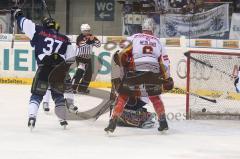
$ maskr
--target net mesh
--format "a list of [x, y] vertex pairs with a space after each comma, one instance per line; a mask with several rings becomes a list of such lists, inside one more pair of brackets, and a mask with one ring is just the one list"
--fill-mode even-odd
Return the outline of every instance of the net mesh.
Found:
[[[240, 64], [240, 55], [228, 53], [204, 52], [190, 52], [190, 66], [189, 93], [189, 102], [190, 118], [195, 119], [240, 119], [240, 94], [237, 93], [234, 85], [235, 77], [238, 72], [238, 67]], [[208, 99], [215, 99], [216, 103], [200, 98], [199, 96], [204, 97]], [[191, 94], [196, 94], [200, 96], [193, 95]]]

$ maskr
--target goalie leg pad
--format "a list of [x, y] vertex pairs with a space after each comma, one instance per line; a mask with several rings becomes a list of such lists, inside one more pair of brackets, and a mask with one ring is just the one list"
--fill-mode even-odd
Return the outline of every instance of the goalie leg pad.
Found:
[[122, 114], [118, 119], [117, 124], [119, 126], [131, 127], [146, 128], [152, 128], [154, 126], [156, 119], [156, 115], [153, 113], [147, 112], [146, 109], [131, 110], [125, 109]]

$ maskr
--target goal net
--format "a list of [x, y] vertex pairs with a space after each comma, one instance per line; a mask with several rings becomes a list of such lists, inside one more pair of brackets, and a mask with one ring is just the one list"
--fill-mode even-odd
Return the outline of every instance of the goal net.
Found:
[[237, 93], [234, 84], [235, 79], [238, 73], [240, 62], [240, 53], [215, 52], [213, 51], [191, 51], [184, 53], [187, 58], [187, 70], [186, 109], [188, 119], [231, 119], [240, 120], [240, 94]]

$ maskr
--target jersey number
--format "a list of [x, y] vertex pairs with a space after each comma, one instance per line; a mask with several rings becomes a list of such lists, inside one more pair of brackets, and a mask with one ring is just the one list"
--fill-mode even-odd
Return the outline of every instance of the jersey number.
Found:
[[153, 54], [153, 50], [152, 46], [144, 46], [143, 49], [143, 54]]
[[44, 40], [47, 44], [46, 48], [43, 48], [43, 52], [46, 54], [50, 54], [53, 53], [53, 50], [54, 44], [57, 44], [57, 47], [55, 48], [54, 53], [58, 53], [59, 49], [60, 49], [63, 42], [58, 40], [55, 40], [51, 38], [46, 37], [48, 38], [44, 38], [46, 39]]

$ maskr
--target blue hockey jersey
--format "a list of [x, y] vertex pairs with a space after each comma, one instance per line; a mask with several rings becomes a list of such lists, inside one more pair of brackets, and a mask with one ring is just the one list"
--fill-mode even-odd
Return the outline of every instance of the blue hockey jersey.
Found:
[[18, 26], [21, 30], [21, 31], [25, 33], [28, 38], [29, 36], [30, 40], [31, 46], [35, 48], [35, 57], [38, 65], [42, 63], [43, 59], [47, 56], [51, 56], [54, 52], [55, 53], [59, 55], [65, 60], [75, 56], [75, 52], [67, 36], [63, 35], [52, 29], [48, 29], [43, 27], [44, 26], [37, 25], [30, 20], [22, 16], [17, 19], [17, 22]]

